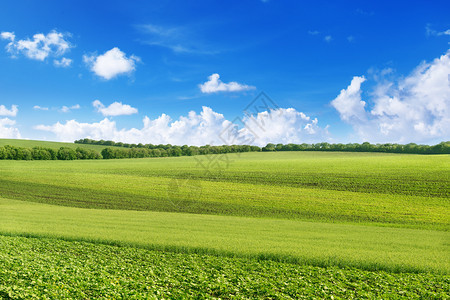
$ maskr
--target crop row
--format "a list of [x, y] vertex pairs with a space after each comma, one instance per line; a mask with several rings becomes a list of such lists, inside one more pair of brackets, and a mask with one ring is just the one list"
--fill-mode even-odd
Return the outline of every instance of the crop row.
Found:
[[311, 298], [359, 299], [372, 298], [392, 298], [403, 297], [408, 298], [449, 299], [450, 276], [424, 273], [391, 273], [380, 271], [374, 272], [348, 268], [344, 269], [333, 267], [324, 268], [253, 259], [234, 258], [192, 254], [170, 253], [127, 247], [121, 247], [81, 242], [70, 242], [53, 239], [43, 239], [0, 236], [0, 298], [12, 299], [113, 298], [178, 298], [233, 298], [237, 299], [262, 298], [294, 299]]

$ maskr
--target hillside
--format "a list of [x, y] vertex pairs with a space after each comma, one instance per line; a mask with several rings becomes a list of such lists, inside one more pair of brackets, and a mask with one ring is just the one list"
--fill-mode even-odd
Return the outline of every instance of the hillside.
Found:
[[77, 147], [95, 150], [100, 152], [109, 146], [99, 145], [78, 144], [72, 143], [57, 142], [45, 141], [34, 140], [14, 139], [0, 139], [0, 147], [2, 146], [9, 145], [19, 147], [29, 148], [38, 147], [43, 147], [47, 148], [58, 149], [62, 147], [66, 147], [74, 149], [79, 148]]

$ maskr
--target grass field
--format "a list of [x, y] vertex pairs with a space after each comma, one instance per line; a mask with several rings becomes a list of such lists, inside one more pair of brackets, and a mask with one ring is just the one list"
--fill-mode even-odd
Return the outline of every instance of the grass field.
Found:
[[[312, 297], [382, 297], [386, 291], [409, 297], [448, 298], [450, 265], [450, 160], [448, 155], [412, 155], [365, 153], [279, 152], [275, 153], [252, 153], [188, 157], [85, 161], [0, 161], [0, 242], [6, 254], [0, 257], [0, 268], [23, 252], [23, 263], [32, 268], [62, 270], [66, 257], [71, 264], [79, 265], [82, 259], [74, 254], [83, 249], [99, 257], [110, 251], [117, 252], [118, 262], [112, 262], [106, 257], [99, 259], [100, 268], [105, 270], [136, 264], [146, 264], [160, 268], [154, 257], [168, 260], [171, 267], [166, 278], [135, 272], [119, 271], [119, 283], [110, 285], [114, 273], [97, 278], [92, 265], [86, 267], [90, 275], [82, 284], [57, 271], [51, 276], [45, 276], [30, 292], [42, 295], [42, 288], [47, 281], [55, 295], [80, 295], [84, 283], [90, 286], [88, 294], [115, 297], [130, 292], [142, 293], [146, 291], [157, 297], [178, 297], [182, 295], [216, 297], [227, 295], [252, 298], [264, 295], [299, 298], [293, 291]], [[18, 270], [16, 276], [0, 278], [0, 295], [15, 295], [8, 285], [17, 280], [17, 295], [27, 295], [24, 286], [31, 283], [31, 275], [24, 279]], [[187, 261], [197, 261], [201, 258], [207, 266], [210, 262], [214, 275], [202, 273], [195, 268], [185, 275]], [[47, 249], [54, 244], [67, 250], [41, 254], [36, 262], [29, 261], [39, 247]], [[66, 283], [66, 290], [57, 288], [59, 280]], [[136, 259], [125, 260], [130, 250]], [[286, 275], [275, 278], [277, 271]]]
[[56, 149], [58, 149], [62, 147], [66, 147], [74, 149], [79, 148], [77, 147], [95, 150], [100, 152], [109, 146], [99, 145], [80, 144], [70, 143], [55, 142], [47, 141], [28, 140], [18, 139], [0, 139], [0, 147], [7, 145], [26, 148], [41, 147]]

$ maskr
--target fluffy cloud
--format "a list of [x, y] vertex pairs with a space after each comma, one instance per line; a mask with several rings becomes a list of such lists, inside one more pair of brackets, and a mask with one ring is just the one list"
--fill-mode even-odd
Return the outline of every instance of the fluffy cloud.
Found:
[[362, 121], [366, 120], [366, 116], [365, 107], [366, 103], [361, 100], [361, 91], [360, 87], [362, 83], [366, 80], [363, 76], [361, 77], [355, 76], [352, 80], [350, 85], [345, 89], [341, 90], [341, 91], [337, 98], [332, 101], [331, 104], [340, 114], [342, 120], [349, 122], [353, 122]]
[[93, 101], [93, 105], [97, 110], [99, 112], [104, 116], [110, 116], [129, 115], [137, 113], [138, 113], [138, 110], [126, 104], [122, 104], [121, 102], [115, 102], [106, 107], [98, 100]]
[[116, 47], [101, 55], [95, 56], [90, 56], [84, 55], [83, 58], [84, 62], [89, 66], [91, 71], [95, 73], [96, 75], [105, 79], [109, 80], [119, 75], [124, 74], [128, 74], [134, 71], [136, 62], [140, 61], [140, 58], [133, 55], [127, 57], [125, 53], [120, 50], [120, 49]]
[[16, 116], [18, 112], [18, 108], [17, 105], [13, 105], [12, 104], [11, 109], [6, 109], [8, 108], [3, 105], [0, 105], [0, 116], [9, 116], [14, 117]]
[[199, 85], [199, 87], [202, 93], [228, 92], [235, 92], [242, 91], [251, 90], [255, 89], [255, 87], [243, 84], [240, 84], [236, 82], [233, 82], [225, 83], [220, 80], [220, 75], [216, 73], [215, 73], [208, 77], [208, 81], [204, 83]]
[[287, 109], [277, 109], [259, 113], [255, 116], [247, 116], [230, 121], [220, 114], [207, 107], [203, 107], [202, 111], [198, 114], [192, 110], [187, 116], [182, 116], [177, 120], [172, 120], [168, 115], [164, 114], [153, 120], [146, 116], [143, 120], [143, 127], [139, 129], [133, 128], [128, 130], [124, 129], [117, 129], [117, 123], [106, 118], [98, 123], [80, 123], [74, 120], [68, 121], [64, 124], [58, 123], [48, 126], [39, 124], [35, 129], [53, 132], [60, 141], [71, 141], [82, 138], [111, 140], [132, 143], [143, 143], [184, 145], [182, 144], [197, 145], [249, 144], [264, 145], [270, 142], [279, 143], [324, 141], [328, 135], [326, 128], [319, 128], [317, 119], [311, 119], [302, 113], [291, 108]]
[[6, 118], [0, 118], [0, 138], [21, 138], [21, 136], [19, 130], [13, 126], [16, 122], [13, 120]]
[[64, 57], [59, 60], [54, 60], [54, 65], [57, 67], [61, 67], [65, 68], [70, 66], [72, 62], [72, 59], [69, 59]]
[[31, 59], [43, 61], [49, 56], [60, 56], [67, 52], [71, 48], [71, 44], [66, 39], [67, 34], [63, 34], [54, 30], [45, 35], [41, 33], [33, 35], [33, 39], [28, 39], [16, 40], [16, 35], [12, 32], [2, 32], [0, 35], [1, 38], [9, 41], [6, 47], [7, 51], [14, 56], [21, 53]]
[[379, 82], [371, 95], [369, 103], [373, 103], [369, 108], [361, 98], [361, 83], [364, 82], [364, 77], [354, 77], [349, 87], [341, 92], [330, 104], [340, 113], [341, 119], [351, 124], [361, 139], [373, 142], [395, 142], [399, 143], [418, 142], [433, 142], [437, 140], [450, 140], [450, 134], [450, 84], [449, 80], [450, 68], [450, 50], [447, 53], [429, 63], [422, 63], [409, 75], [395, 82], [391, 81]]

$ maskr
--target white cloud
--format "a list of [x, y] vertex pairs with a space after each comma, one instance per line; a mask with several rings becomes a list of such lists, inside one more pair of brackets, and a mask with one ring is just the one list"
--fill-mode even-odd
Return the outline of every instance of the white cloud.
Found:
[[47, 107], [43, 107], [36, 105], [33, 107], [33, 109], [38, 110], [48, 111], [50, 109]]
[[128, 130], [124, 129], [117, 129], [117, 123], [106, 118], [99, 122], [91, 123], [80, 123], [74, 120], [67, 121], [64, 125], [59, 122], [52, 125], [37, 125], [35, 129], [53, 132], [60, 141], [71, 141], [82, 138], [111, 140], [132, 143], [144, 143], [181, 145], [185, 144], [192, 145], [202, 145], [209, 144], [213, 145], [234, 144], [254, 144], [263, 146], [269, 142], [278, 143], [296, 143], [322, 141], [328, 137], [327, 128], [319, 128], [317, 119], [312, 120], [304, 114], [293, 109], [278, 109], [260, 113], [254, 117], [246, 116], [239, 121], [230, 122], [221, 114], [214, 112], [210, 107], [203, 107], [202, 111], [198, 114], [192, 110], [187, 116], [182, 116], [177, 120], [172, 120], [168, 115], [164, 114], [153, 120], [146, 116], [143, 120], [143, 127], [139, 129], [133, 128]]
[[247, 85], [234, 82], [225, 83], [220, 80], [220, 75], [216, 73], [215, 73], [208, 77], [208, 81], [204, 83], [199, 85], [199, 87], [202, 93], [228, 92], [234, 92], [250, 90], [256, 89], [254, 88], [256, 87]]
[[360, 121], [366, 121], [366, 116], [365, 107], [366, 103], [361, 100], [361, 91], [360, 87], [362, 83], [366, 80], [363, 75], [362, 77], [355, 76], [352, 80], [350, 85], [345, 89], [341, 90], [340, 94], [330, 103], [340, 114], [341, 118], [345, 121], [349, 121], [353, 122]]
[[450, 35], [450, 29], [443, 31], [437, 31], [431, 28], [430, 24], [427, 24], [426, 27], [426, 34], [429, 36], [434, 35], [432, 36], [437, 36]]
[[328, 35], [324, 37], [324, 41], [329, 42], [333, 41], [332, 40], [332, 36], [330, 35]]
[[7, 40], [11, 41], [11, 42], [15, 40], [15, 34], [12, 32], [1, 32], [0, 35], [1, 38]]
[[311, 35], [318, 35], [320, 32], [316, 30], [310, 31], [312, 30], [308, 31], [308, 34]]
[[13, 32], [1, 32], [1, 39], [10, 40], [6, 47], [7, 51], [14, 56], [21, 53], [31, 59], [43, 61], [49, 56], [60, 56], [67, 52], [72, 46], [66, 39], [67, 34], [60, 33], [54, 30], [45, 35], [41, 33], [33, 35], [33, 39], [28, 39], [17, 40]]
[[59, 60], [54, 59], [54, 65], [57, 67], [61, 67], [65, 68], [70, 66], [72, 62], [72, 59], [69, 59], [64, 57]]
[[21, 136], [19, 130], [13, 126], [16, 122], [13, 120], [6, 118], [1, 118], [0, 121], [0, 138], [21, 138]]
[[13, 105], [12, 104], [11, 109], [7, 109], [7, 107], [3, 105], [0, 105], [0, 116], [8, 116], [15, 117], [17, 115], [18, 111], [18, 107], [17, 105]]
[[79, 109], [82, 107], [78, 104], [68, 107], [69, 106], [62, 106], [60, 110], [62, 112], [66, 113], [72, 111], [70, 110]]
[[115, 102], [106, 107], [98, 100], [95, 100], [92, 104], [97, 110], [99, 112], [104, 116], [112, 116], [129, 115], [133, 114], [138, 113], [138, 110], [126, 104], [122, 104], [122, 102]]
[[124, 74], [128, 74], [134, 71], [136, 62], [140, 61], [140, 58], [133, 55], [127, 57], [125, 53], [120, 50], [119, 48], [115, 47], [101, 55], [97, 56], [90, 56], [84, 55], [83, 58], [84, 62], [89, 66], [91, 71], [95, 73], [96, 75], [105, 79], [109, 80], [119, 75]]
[[205, 54], [216, 54], [220, 53], [199, 38], [199, 31], [197, 27], [194, 31], [188, 26], [176, 27], [162, 26], [151, 24], [145, 24], [136, 26], [139, 30], [147, 35], [143, 43], [153, 46], [163, 47], [171, 50], [176, 53]]
[[330, 103], [340, 112], [341, 119], [351, 124], [361, 139], [373, 142], [395, 142], [400, 143], [419, 142], [434, 142], [438, 140], [450, 140], [450, 83], [449, 79], [450, 69], [450, 50], [447, 53], [429, 63], [422, 63], [409, 75], [395, 82], [391, 81], [379, 82], [371, 94], [370, 103], [372, 103], [370, 109], [361, 98], [361, 83], [364, 82], [364, 77], [354, 77], [349, 87], [341, 92], [337, 98]]
[[329, 140], [328, 125], [324, 128], [319, 127], [317, 118], [312, 119], [301, 112], [299, 112], [293, 108], [280, 108], [258, 113], [255, 117], [247, 115], [243, 120], [245, 127], [238, 132], [241, 139], [250, 141], [254, 138], [254, 144], [261, 146], [271, 143], [281, 143], [285, 144], [292, 143], [308, 143]]

